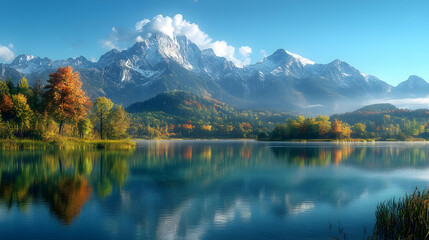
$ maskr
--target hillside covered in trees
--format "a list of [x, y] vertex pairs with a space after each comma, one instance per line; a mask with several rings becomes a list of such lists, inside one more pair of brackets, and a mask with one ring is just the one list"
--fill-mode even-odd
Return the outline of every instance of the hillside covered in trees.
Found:
[[0, 80], [0, 139], [30, 139], [47, 140], [63, 136], [84, 139], [126, 139], [130, 135], [136, 138], [163, 139], [170, 138], [254, 138], [278, 140], [307, 139], [339, 139], [414, 140], [429, 138], [429, 110], [425, 109], [414, 110], [400, 109], [390, 104], [376, 104], [364, 107], [352, 112], [329, 116], [308, 117], [298, 116], [288, 113], [239, 109], [209, 97], [181, 91], [171, 91], [162, 93], [146, 101], [133, 104], [125, 109], [120, 105], [115, 105], [110, 99], [100, 97], [91, 102], [82, 89], [79, 74], [69, 66], [50, 74], [45, 87], [40, 79], [30, 87], [26, 79], [21, 77], [18, 84], [14, 84], [10, 77], [7, 81]]
[[341, 114], [337, 114], [330, 117], [324, 116], [320, 116], [316, 118], [307, 118], [300, 116], [295, 119], [288, 119], [285, 123], [279, 124], [275, 127], [270, 136], [272, 140], [312, 139], [348, 139], [352, 138], [357, 139], [390, 140], [414, 140], [429, 139], [429, 109], [410, 110], [406, 109], [399, 109], [393, 105], [389, 104], [375, 104], [364, 107], [352, 112]]
[[295, 116], [293, 114], [265, 111], [258, 111], [237, 109], [224, 103], [208, 97], [204, 97], [182, 91], [170, 91], [158, 95], [146, 101], [133, 104], [126, 109], [131, 115], [131, 126], [129, 132], [131, 136], [142, 138], [246, 138], [267, 137], [269, 133], [277, 123], [285, 122], [285, 119]]

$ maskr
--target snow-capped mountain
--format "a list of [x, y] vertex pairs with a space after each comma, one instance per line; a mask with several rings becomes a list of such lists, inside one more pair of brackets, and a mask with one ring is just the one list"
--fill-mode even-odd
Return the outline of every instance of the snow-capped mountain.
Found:
[[95, 65], [84, 57], [82, 56], [75, 58], [69, 58], [64, 60], [60, 60], [54, 61], [48, 58], [35, 57], [31, 55], [18, 55], [9, 66], [15, 69], [19, 72], [23, 74], [31, 74], [37, 72], [42, 72], [48, 70], [57, 68], [61, 66], [71, 66], [76, 69], [93, 67], [91, 66]]
[[311, 67], [315, 65], [315, 63], [296, 54], [287, 51], [283, 49], [279, 49], [271, 55], [267, 57], [263, 60], [255, 64], [248, 67], [250, 69], [256, 70], [266, 75], [267, 74], [280, 75], [297, 77], [301, 78], [309, 75]]
[[98, 62], [92, 62], [82, 57], [55, 61], [29, 55], [19, 55], [11, 64], [0, 64], [0, 77], [4, 78], [12, 74], [16, 82], [20, 76], [26, 76], [31, 81], [38, 77], [46, 80], [49, 74], [61, 66], [71, 66], [80, 72], [84, 88], [91, 97], [106, 96], [118, 103], [126, 105], [147, 99], [164, 91], [178, 89], [211, 96], [220, 100], [242, 106], [260, 107], [287, 110], [317, 109], [331, 112], [343, 110], [346, 103], [354, 103], [348, 107], [355, 107], [363, 100], [378, 99], [395, 96], [391, 92], [397, 93], [405, 91], [412, 92], [415, 88], [424, 89], [428, 84], [424, 80], [412, 77], [395, 88], [374, 76], [364, 74], [345, 62], [337, 60], [327, 64], [319, 64], [293, 53], [280, 49], [257, 63], [243, 67], [238, 67], [223, 57], [218, 57], [212, 49], [201, 50], [191, 41], [183, 36], [173, 38], [158, 32], [122, 51], [114, 49], [101, 56]]

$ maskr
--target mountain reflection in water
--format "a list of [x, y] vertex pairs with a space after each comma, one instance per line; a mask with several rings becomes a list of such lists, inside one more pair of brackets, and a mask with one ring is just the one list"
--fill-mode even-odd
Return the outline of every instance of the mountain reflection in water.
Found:
[[[335, 235], [327, 226], [340, 220], [350, 237], [362, 237], [364, 224], [369, 230], [374, 222], [373, 212], [377, 203], [393, 196], [402, 196], [404, 192], [410, 192], [417, 186], [425, 186], [429, 180], [426, 176], [428, 166], [429, 146], [423, 143], [293, 143], [238, 141], [140, 141], [138, 149], [131, 151], [4, 151], [0, 152], [0, 223], [5, 227], [0, 230], [0, 237], [9, 237], [17, 233], [6, 224], [19, 224], [36, 212], [40, 213], [31, 231], [19, 233], [21, 237], [46, 238], [61, 236], [65, 238], [74, 238], [82, 234], [83, 229], [94, 238], [108, 238], [123, 237], [131, 239], [151, 238], [166, 239], [211, 239], [244, 237], [251, 238], [312, 238], [316, 235], [329, 238]], [[54, 216], [59, 227], [50, 222], [51, 229], [39, 227], [48, 222]], [[49, 216], [43, 215], [43, 208], [50, 212]], [[14, 209], [18, 209], [20, 213], [15, 215]]]

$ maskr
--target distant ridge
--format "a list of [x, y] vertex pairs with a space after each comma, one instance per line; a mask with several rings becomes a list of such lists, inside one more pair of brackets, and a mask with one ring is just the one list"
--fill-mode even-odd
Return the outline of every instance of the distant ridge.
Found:
[[374, 104], [362, 107], [354, 112], [387, 112], [391, 111], [398, 110], [398, 108], [392, 104], [388, 103], [382, 103], [378, 104]]

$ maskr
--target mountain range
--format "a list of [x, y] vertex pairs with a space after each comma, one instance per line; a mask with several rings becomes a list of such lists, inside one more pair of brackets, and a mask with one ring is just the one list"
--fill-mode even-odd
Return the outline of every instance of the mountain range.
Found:
[[429, 93], [429, 83], [415, 75], [395, 87], [374, 76], [365, 74], [343, 61], [335, 60], [327, 64], [319, 64], [280, 48], [271, 55], [256, 63], [242, 67], [237, 66], [225, 58], [216, 56], [212, 49], [201, 50], [198, 46], [184, 36], [172, 38], [161, 33], [157, 33], [125, 50], [119, 51], [114, 49], [102, 55], [97, 62], [92, 62], [83, 57], [54, 60], [26, 55], [19, 55], [9, 64], [0, 64], [0, 78], [4, 79], [10, 76], [16, 83], [23, 75], [32, 83], [37, 77], [47, 81], [49, 74], [61, 66], [71, 66], [80, 73], [84, 89], [91, 98], [106, 96], [118, 104], [128, 105], [149, 99], [162, 92], [173, 90], [181, 90], [216, 99], [241, 107], [261, 108], [290, 111], [302, 111], [320, 113], [331, 113], [353, 109], [379, 99], [392, 99], [426, 97]]

